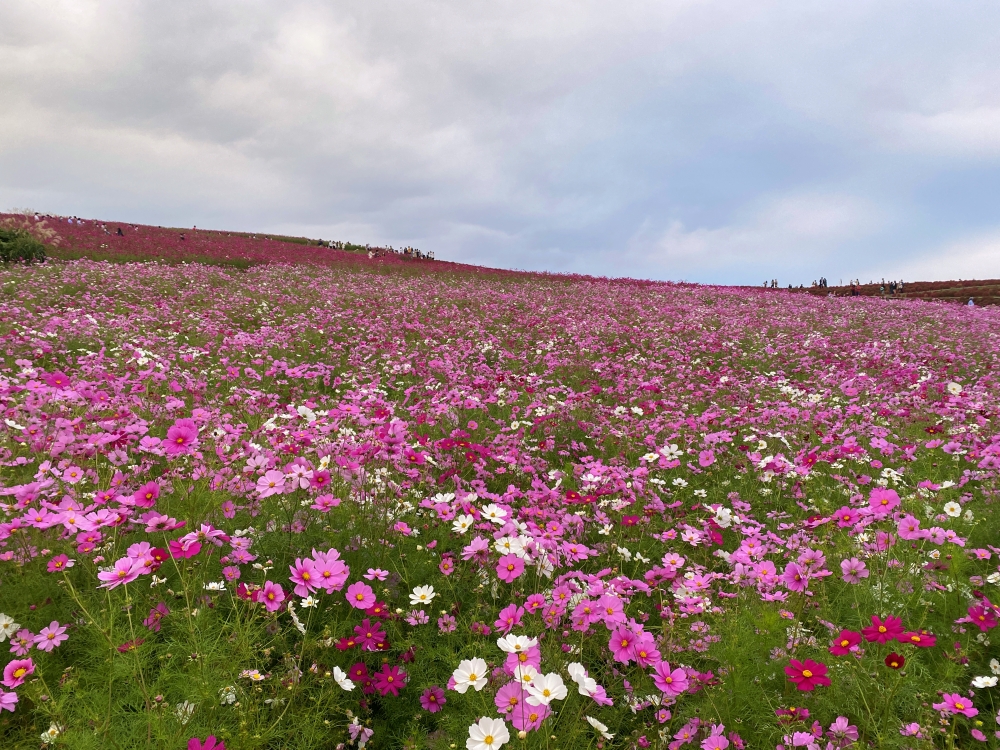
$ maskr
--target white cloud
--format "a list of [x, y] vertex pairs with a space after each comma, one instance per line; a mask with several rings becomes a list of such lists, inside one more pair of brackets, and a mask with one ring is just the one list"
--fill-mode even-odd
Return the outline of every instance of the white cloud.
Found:
[[748, 272], [753, 269], [756, 275], [782, 275], [788, 281], [788, 271], [803, 265], [804, 258], [822, 264], [845, 242], [862, 237], [878, 228], [885, 218], [876, 207], [854, 196], [805, 194], [774, 197], [767, 201], [741, 223], [714, 228], [686, 228], [676, 220], [650, 244], [645, 231], [633, 239], [632, 252], [667, 272], [688, 274], [737, 267]]
[[950, 242], [922, 253], [914, 259], [888, 267], [884, 264], [872, 265], [867, 273], [859, 275], [862, 279], [897, 278], [908, 280], [1000, 279], [1000, 228], [994, 231]]

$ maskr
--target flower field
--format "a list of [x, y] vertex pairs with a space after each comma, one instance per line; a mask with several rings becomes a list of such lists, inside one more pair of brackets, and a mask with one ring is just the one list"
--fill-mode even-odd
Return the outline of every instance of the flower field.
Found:
[[996, 748], [1000, 703], [999, 601], [1000, 309], [863, 298], [831, 299], [774, 291], [472, 271], [443, 264], [372, 264], [362, 256], [349, 263], [275, 263], [250, 267], [76, 261], [0, 269], [2, 441], [0, 445], [0, 748], [467, 748], [471, 750], [613, 748]]

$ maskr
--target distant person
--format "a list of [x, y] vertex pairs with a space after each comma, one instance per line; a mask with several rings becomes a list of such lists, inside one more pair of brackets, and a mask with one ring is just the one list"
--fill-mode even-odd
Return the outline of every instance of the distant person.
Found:
[[117, 236], [124, 236], [124, 234], [121, 227], [118, 227], [116, 233]]
[[969, 307], [973, 307], [975, 306], [974, 299], [970, 297], [967, 303], [968, 308]]

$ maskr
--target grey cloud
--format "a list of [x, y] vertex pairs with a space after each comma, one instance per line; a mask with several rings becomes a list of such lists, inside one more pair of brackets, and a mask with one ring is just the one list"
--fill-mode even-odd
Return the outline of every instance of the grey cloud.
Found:
[[1000, 98], [993, 83], [1000, 72], [1000, 9], [989, 3], [844, 3], [512, 0], [507, 2], [194, 2], [154, 3], [8, 0], [0, 10], [0, 207], [30, 204], [43, 211], [169, 224], [284, 231], [435, 249], [438, 256], [499, 266], [755, 284], [765, 277], [807, 282], [819, 275], [851, 277], [875, 266], [948, 274], [948, 263], [913, 265], [912, 260], [981, 242], [999, 232], [990, 205], [973, 197], [1000, 184]]

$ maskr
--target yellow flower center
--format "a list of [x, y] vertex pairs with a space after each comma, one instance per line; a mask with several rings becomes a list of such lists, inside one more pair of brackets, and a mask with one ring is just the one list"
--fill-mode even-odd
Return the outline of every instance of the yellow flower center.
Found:
[[802, 674], [805, 678], [810, 678], [814, 675], [813, 674], [811, 670], [804, 670], [803, 669]]

